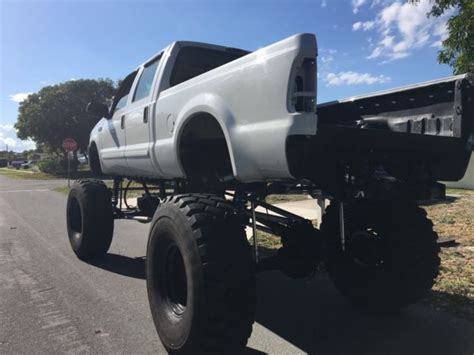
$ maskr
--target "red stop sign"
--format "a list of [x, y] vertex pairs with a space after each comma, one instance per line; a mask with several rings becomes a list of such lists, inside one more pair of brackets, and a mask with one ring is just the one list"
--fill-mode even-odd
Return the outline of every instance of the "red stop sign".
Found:
[[62, 144], [63, 149], [67, 152], [69, 152], [77, 150], [77, 142], [72, 138], [65, 138]]

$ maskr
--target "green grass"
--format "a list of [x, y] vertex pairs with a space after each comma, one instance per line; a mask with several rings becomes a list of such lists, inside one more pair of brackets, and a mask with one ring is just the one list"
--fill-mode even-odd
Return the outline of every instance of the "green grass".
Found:
[[14, 179], [22, 179], [41, 180], [45, 180], [56, 179], [58, 178], [52, 175], [48, 174], [47, 174], [33, 170], [27, 169], [18, 169], [4, 168], [0, 168], [0, 175], [6, 176], [6, 177]]
[[452, 195], [465, 194], [471, 192], [472, 192], [472, 190], [460, 188], [447, 188], [446, 190], [446, 194], [448, 195]]
[[[70, 189], [67, 185], [63, 186], [62, 186], [54, 188], [51, 190], [54, 191], [59, 192], [67, 195], [69, 193]], [[132, 198], [140, 196], [144, 192], [140, 191], [129, 191], [127, 195], [127, 198]], [[103, 180], [106, 185], [109, 189], [113, 187], [113, 181], [111, 180]], [[141, 185], [137, 183], [133, 182], [130, 187], [140, 187]], [[71, 185], [72, 187], [73, 180], [72, 178], [71, 181]]]
[[70, 189], [68, 186], [60, 186], [62, 187], [58, 187], [51, 189], [54, 191], [62, 193], [67, 195], [69, 193]]
[[265, 199], [266, 202], [272, 204], [276, 204], [280, 203], [297, 201], [306, 200], [309, 198], [309, 195], [303, 194], [271, 194], [273, 195], [268, 195]]
[[[277, 250], [282, 247], [281, 240], [281, 238], [272, 234], [257, 230], [257, 243], [259, 251], [265, 256], [267, 254], [271, 254]], [[253, 240], [251, 238], [250, 242], [253, 244]]]
[[[0, 175], [2, 175], [14, 179], [25, 179], [40, 180], [63, 179], [67, 179], [67, 174], [63, 173], [55, 175], [44, 173], [37, 170], [39, 168], [35, 167], [28, 169], [1, 168], [0, 169]], [[70, 177], [71, 181], [72, 180], [83, 178], [88, 178], [92, 177], [92, 173], [87, 169], [82, 168], [76, 172], [71, 172]]]
[[440, 274], [437, 279], [432, 292], [426, 301], [437, 309], [443, 309], [474, 321], [474, 191], [465, 189], [447, 189], [447, 195], [455, 195], [457, 199], [423, 207], [434, 224], [434, 227], [440, 238], [454, 237], [460, 245], [454, 248], [442, 249], [440, 255], [441, 261]]
[[[62, 193], [67, 195], [69, 193], [70, 189], [71, 188], [66, 185], [62, 186], [60, 186], [52, 189], [52, 191], [54, 191]], [[106, 185], [108, 188], [112, 188], [113, 186], [113, 181], [111, 180], [103, 180]], [[71, 187], [75, 179], [72, 179], [71, 177]]]
[[442, 216], [438, 219], [437, 223], [446, 224], [454, 224], [455, 222], [455, 218], [454, 220], [453, 216], [447, 215], [446, 216]]

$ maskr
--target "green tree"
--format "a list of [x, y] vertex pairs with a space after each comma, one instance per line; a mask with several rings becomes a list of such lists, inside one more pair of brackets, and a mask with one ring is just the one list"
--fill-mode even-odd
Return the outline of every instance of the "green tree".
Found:
[[[449, 10], [454, 8], [457, 12], [447, 21], [448, 33], [448, 37], [442, 43], [443, 48], [438, 52], [438, 61], [444, 64], [448, 64], [452, 67], [455, 74], [459, 74], [467, 72], [474, 72], [474, 0], [430, 0], [433, 4], [431, 9], [427, 15], [437, 17], [441, 16]], [[412, 3], [417, 3], [421, 0], [408, 0]]]
[[15, 125], [19, 139], [31, 139], [47, 150], [58, 154], [62, 154], [62, 141], [69, 136], [77, 141], [79, 150], [86, 151], [90, 133], [97, 120], [86, 115], [85, 110], [88, 101], [105, 102], [113, 96], [115, 89], [111, 79], [100, 79], [98, 80], [81, 80], [69, 81], [59, 84], [42, 88], [39, 92], [30, 95], [19, 105], [19, 114]]

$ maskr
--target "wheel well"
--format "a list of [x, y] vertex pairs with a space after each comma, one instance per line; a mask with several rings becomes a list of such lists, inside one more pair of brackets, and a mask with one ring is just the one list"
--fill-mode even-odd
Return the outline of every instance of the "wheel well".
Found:
[[201, 113], [190, 118], [183, 129], [179, 145], [179, 157], [181, 164], [188, 179], [196, 179], [201, 181], [215, 178], [222, 179], [226, 177], [233, 176], [232, 164], [225, 136], [219, 123], [212, 115], [205, 113]]
[[89, 165], [92, 172], [95, 176], [99, 176], [103, 175], [103, 173], [101, 167], [100, 160], [97, 147], [95, 143], [96, 142], [92, 142], [89, 147], [88, 151], [89, 159]]

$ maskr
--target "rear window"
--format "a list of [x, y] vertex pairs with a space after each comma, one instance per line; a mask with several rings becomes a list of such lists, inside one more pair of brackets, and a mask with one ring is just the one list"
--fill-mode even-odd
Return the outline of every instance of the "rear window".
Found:
[[206, 72], [230, 62], [247, 54], [245, 51], [232, 49], [228, 51], [224, 51], [199, 47], [186, 46], [180, 50], [171, 75], [170, 86], [174, 86]]

